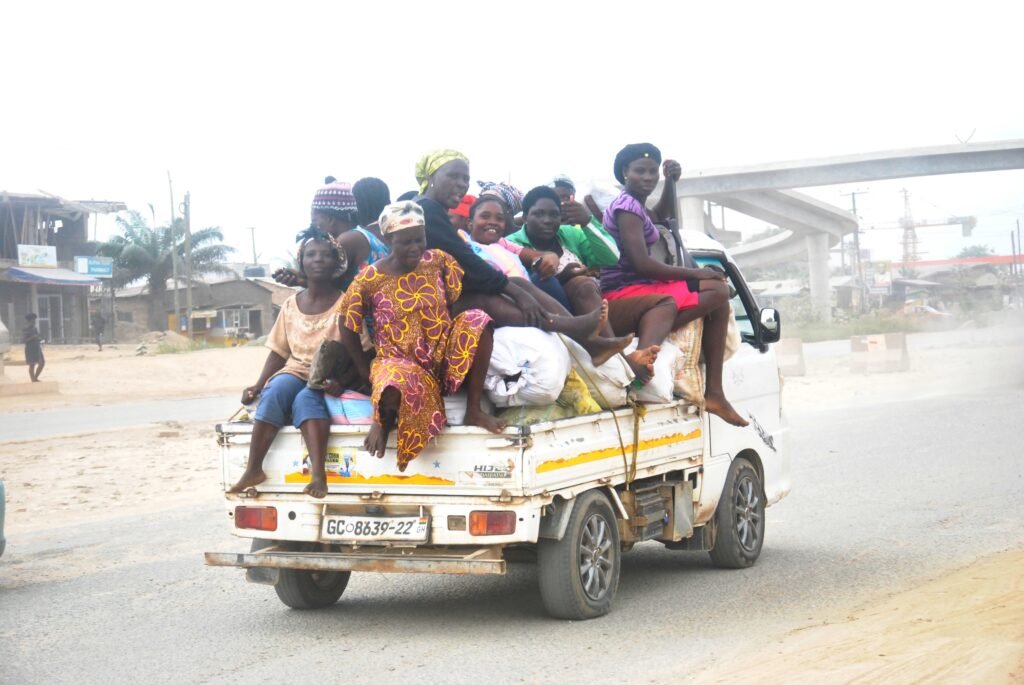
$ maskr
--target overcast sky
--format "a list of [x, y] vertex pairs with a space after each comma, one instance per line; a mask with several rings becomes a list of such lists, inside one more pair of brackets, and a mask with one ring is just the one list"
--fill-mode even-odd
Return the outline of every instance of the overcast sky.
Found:
[[[661, 2], [373, 3], [97, 2], [11, 2], [3, 9], [0, 189], [32, 193], [39, 188], [68, 198], [121, 200], [147, 213], [153, 202], [159, 223], [169, 219], [167, 169], [172, 171], [176, 195], [191, 190], [194, 227], [220, 225], [231, 243], [250, 256], [248, 227], [256, 227], [257, 249], [265, 259], [290, 252], [294, 233], [308, 221], [309, 201], [327, 173], [348, 181], [372, 174], [389, 182], [393, 196], [414, 187], [413, 166], [420, 153], [437, 146], [460, 148], [470, 157], [473, 179], [510, 179], [524, 190], [565, 172], [582, 184], [611, 176], [612, 156], [624, 143], [650, 140], [689, 170], [950, 143], [1024, 138], [1024, 93], [1021, 85], [1023, 4], [1003, 2]], [[1024, 213], [1024, 171], [857, 185], [870, 191], [857, 201], [865, 225], [894, 224], [903, 212], [902, 187], [910, 188], [915, 219], [975, 213], [980, 225], [970, 240], [1009, 253], [1008, 231]], [[846, 208], [845, 187], [815, 189], [814, 195]], [[945, 239], [924, 250], [933, 258], [960, 245]], [[735, 218], [747, 232], [764, 226]], [[107, 237], [113, 221], [100, 223], [100, 238]]]

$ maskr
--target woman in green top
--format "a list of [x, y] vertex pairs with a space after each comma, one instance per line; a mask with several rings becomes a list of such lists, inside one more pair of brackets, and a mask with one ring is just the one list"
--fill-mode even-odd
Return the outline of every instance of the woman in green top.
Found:
[[[588, 270], [618, 263], [619, 253], [615, 243], [603, 228], [590, 224], [583, 226], [561, 225], [561, 208], [559, 195], [548, 186], [539, 186], [529, 191], [523, 198], [522, 205], [525, 224], [522, 229], [507, 237], [510, 242], [545, 253], [552, 253], [558, 256], [558, 264], [554, 274], [564, 290], [572, 312], [585, 312], [601, 306], [602, 298], [599, 285]], [[610, 328], [603, 333], [609, 337], [614, 336]]]

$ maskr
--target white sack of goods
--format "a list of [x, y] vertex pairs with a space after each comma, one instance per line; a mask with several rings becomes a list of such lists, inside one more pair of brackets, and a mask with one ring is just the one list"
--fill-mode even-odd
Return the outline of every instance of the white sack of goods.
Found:
[[[654, 375], [650, 381], [635, 392], [637, 400], [644, 403], [666, 403], [674, 400], [674, 372], [679, 362], [681, 351], [667, 339], [660, 345], [660, 349], [654, 364]], [[631, 351], [628, 347], [627, 351]]]
[[[603, 410], [615, 409], [626, 405], [629, 387], [635, 376], [622, 355], [615, 355], [601, 366], [596, 368], [592, 363], [590, 356], [580, 345], [564, 336], [559, 336], [569, 347], [573, 368], [585, 382], [592, 397]], [[635, 349], [635, 342], [630, 345]]]
[[498, 407], [533, 405], [542, 406], [555, 402], [562, 390], [571, 367], [569, 352], [557, 335], [534, 328], [516, 327], [503, 327], [495, 330], [493, 349], [487, 375], [484, 383], [487, 396]]

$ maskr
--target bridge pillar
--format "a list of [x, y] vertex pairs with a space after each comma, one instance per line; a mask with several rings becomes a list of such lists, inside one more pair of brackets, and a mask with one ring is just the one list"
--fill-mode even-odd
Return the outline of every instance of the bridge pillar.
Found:
[[681, 216], [679, 217], [681, 229], [697, 231], [703, 233], [705, 228], [704, 199], [697, 197], [683, 197], [679, 203]]
[[811, 233], [805, 237], [808, 254], [809, 268], [809, 286], [812, 311], [818, 320], [827, 323], [831, 323], [831, 296], [829, 282], [829, 236], [825, 233]]

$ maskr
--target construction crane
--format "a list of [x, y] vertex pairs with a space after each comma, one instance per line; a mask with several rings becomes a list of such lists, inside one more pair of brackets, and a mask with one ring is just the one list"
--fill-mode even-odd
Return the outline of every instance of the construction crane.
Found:
[[917, 228], [960, 225], [963, 237], [970, 236], [977, 223], [976, 216], [951, 216], [943, 222], [914, 221], [910, 201], [910, 192], [906, 189], [901, 189], [904, 199], [904, 215], [895, 226], [871, 226], [871, 230], [882, 229], [901, 229], [903, 232], [901, 240], [902, 250], [902, 262], [906, 264], [918, 261], [919, 258]]

